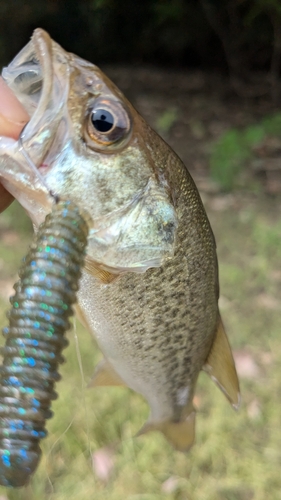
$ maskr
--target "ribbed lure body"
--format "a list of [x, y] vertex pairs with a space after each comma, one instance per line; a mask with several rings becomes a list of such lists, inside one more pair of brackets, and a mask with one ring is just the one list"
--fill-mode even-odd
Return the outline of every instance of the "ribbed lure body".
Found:
[[59, 363], [63, 362], [61, 351], [68, 343], [64, 335], [69, 328], [69, 317], [73, 314], [72, 305], [75, 301], [87, 241], [88, 227], [76, 206], [70, 202], [59, 202], [40, 227], [19, 274], [20, 280], [15, 286], [15, 295], [11, 298], [12, 308], [8, 315], [10, 325], [2, 331], [7, 340], [2, 350], [3, 364], [0, 368], [0, 485], [18, 487], [26, 484], [39, 463], [41, 453], [39, 440], [46, 436], [45, 421], [52, 416], [51, 401], [57, 397], [54, 386], [60, 377], [57, 370]]

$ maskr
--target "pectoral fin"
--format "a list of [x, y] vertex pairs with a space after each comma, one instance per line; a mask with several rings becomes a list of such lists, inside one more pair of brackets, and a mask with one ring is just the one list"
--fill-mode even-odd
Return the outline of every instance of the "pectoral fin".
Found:
[[137, 436], [142, 435], [148, 432], [157, 430], [163, 433], [166, 438], [174, 448], [180, 451], [184, 452], [188, 451], [194, 442], [195, 436], [195, 411], [193, 410], [184, 420], [177, 422], [170, 421], [158, 422], [148, 422], [144, 424], [144, 425], [138, 433]]
[[235, 409], [238, 409], [240, 402], [240, 393], [239, 384], [234, 361], [230, 346], [222, 323], [221, 319], [220, 317], [215, 339], [209, 355], [203, 369], [212, 379], [222, 391]]
[[119, 276], [119, 274], [114, 274], [99, 267], [99, 265], [89, 257], [87, 255], [85, 258], [85, 264], [84, 266], [86, 271], [93, 276], [98, 279], [101, 283], [106, 284], [110, 284], [111, 282], [116, 280]]
[[97, 366], [93, 375], [93, 376], [88, 384], [88, 388], [92, 387], [107, 386], [124, 386], [126, 385], [107, 360], [103, 359]]

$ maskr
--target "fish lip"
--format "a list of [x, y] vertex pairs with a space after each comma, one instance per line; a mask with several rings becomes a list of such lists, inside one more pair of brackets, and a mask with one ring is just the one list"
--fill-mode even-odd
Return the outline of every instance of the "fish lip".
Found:
[[[39, 170], [52, 148], [55, 135], [54, 130], [59, 127], [61, 122], [66, 115], [65, 111], [69, 90], [69, 58], [66, 52], [62, 50], [56, 58], [59, 47], [42, 28], [37, 28], [34, 32], [29, 43], [24, 47], [7, 67], [3, 68], [2, 75], [3, 79], [21, 103], [31, 118], [21, 132], [20, 139], [21, 146], [28, 150], [28, 155]], [[59, 69], [63, 65], [63, 72]]]
[[69, 90], [69, 56], [43, 29], [39, 28], [34, 31], [30, 40], [2, 72], [3, 79], [21, 103], [31, 118], [22, 130], [19, 140], [13, 140], [0, 136], [0, 146], [1, 154], [11, 156], [14, 162], [10, 169], [6, 164], [1, 171], [1, 182], [12, 195], [20, 202], [27, 212], [35, 226], [39, 225], [50, 211], [53, 201], [60, 196], [60, 192], [54, 191], [46, 176], [40, 174], [41, 166], [47, 159], [49, 166], [62, 153], [63, 148], [59, 149], [62, 143], [67, 144], [68, 136], [70, 134], [68, 114], [66, 110]]
[[[30, 118], [29, 122], [25, 125], [24, 129], [30, 128], [30, 126], [37, 117], [40, 112], [41, 115], [41, 107], [39, 104], [42, 100], [43, 96], [50, 93], [50, 84], [53, 73], [52, 66], [50, 63], [50, 53], [49, 46], [45, 53], [46, 64], [43, 57], [40, 58], [38, 51], [38, 40], [40, 45], [40, 38], [44, 39], [47, 46], [51, 40], [48, 34], [39, 28], [35, 30], [31, 39], [27, 45], [19, 52], [8, 66], [3, 68], [2, 73], [3, 79], [13, 92], [29, 114]], [[24, 75], [33, 74], [37, 82], [38, 88], [40, 91], [40, 98], [37, 104], [31, 99], [29, 103], [26, 97], [24, 83]], [[42, 69], [47, 67], [49, 70], [50, 78], [46, 79], [43, 78]], [[32, 79], [30, 84], [32, 87]], [[23, 88], [21, 89], [21, 83]]]

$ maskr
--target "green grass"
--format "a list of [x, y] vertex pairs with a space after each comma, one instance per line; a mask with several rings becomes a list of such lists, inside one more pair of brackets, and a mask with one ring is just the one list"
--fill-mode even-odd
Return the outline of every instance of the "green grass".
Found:
[[[213, 213], [209, 211], [218, 246], [222, 303], [222, 314], [233, 348], [250, 352], [259, 367], [259, 375], [251, 378], [241, 378], [242, 404], [240, 411], [234, 412], [220, 392], [204, 373], [200, 378], [197, 390], [197, 402], [198, 406], [196, 444], [188, 454], [176, 452], [169, 446], [161, 435], [156, 433], [136, 438], [134, 436], [147, 418], [148, 406], [140, 396], [124, 388], [85, 389], [85, 385], [89, 380], [96, 364], [101, 356], [94, 341], [86, 331], [77, 324], [77, 330], [69, 331], [70, 346], [64, 351], [67, 361], [61, 368], [62, 380], [57, 384], [58, 400], [53, 404], [54, 416], [48, 423], [49, 436], [42, 442], [42, 461], [29, 487], [19, 490], [0, 489], [0, 499], [19, 500], [90, 500], [241, 500], [281, 499], [281, 477], [280, 473], [281, 451], [280, 401], [281, 397], [281, 352], [280, 345], [281, 317], [279, 308], [258, 305], [258, 299], [261, 294], [280, 300], [281, 284], [280, 264], [281, 238], [280, 208], [277, 201], [244, 198], [239, 201], [238, 208]], [[2, 283], [13, 280], [30, 235], [25, 230], [20, 232], [20, 244], [11, 246], [10, 240], [3, 237], [0, 242], [1, 256], [5, 263], [1, 270]], [[95, 477], [91, 463], [91, 454], [100, 448], [112, 445], [115, 463], [111, 479], [106, 483]], [[12, 218], [10, 212], [1, 215], [0, 229], [2, 236], [16, 224], [18, 229], [27, 223], [15, 206]], [[9, 308], [8, 297], [1, 296], [0, 320], [2, 325], [6, 323], [4, 311]], [[174, 477], [174, 491], [163, 492], [163, 483]], [[80, 373], [75, 339], [77, 334], [83, 369]], [[257, 413], [250, 411], [255, 401], [260, 409]]]

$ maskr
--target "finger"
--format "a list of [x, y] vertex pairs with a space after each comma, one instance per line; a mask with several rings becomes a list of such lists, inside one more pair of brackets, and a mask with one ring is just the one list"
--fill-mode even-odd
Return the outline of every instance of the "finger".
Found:
[[[2, 78], [0, 76], [0, 136], [4, 136], [18, 139], [20, 133], [26, 123], [29, 119], [29, 116], [24, 108]], [[6, 209], [14, 199], [13, 196], [0, 184], [0, 212]]]
[[14, 199], [14, 197], [6, 190], [2, 184], [0, 184], [0, 213], [4, 211], [12, 202]]

